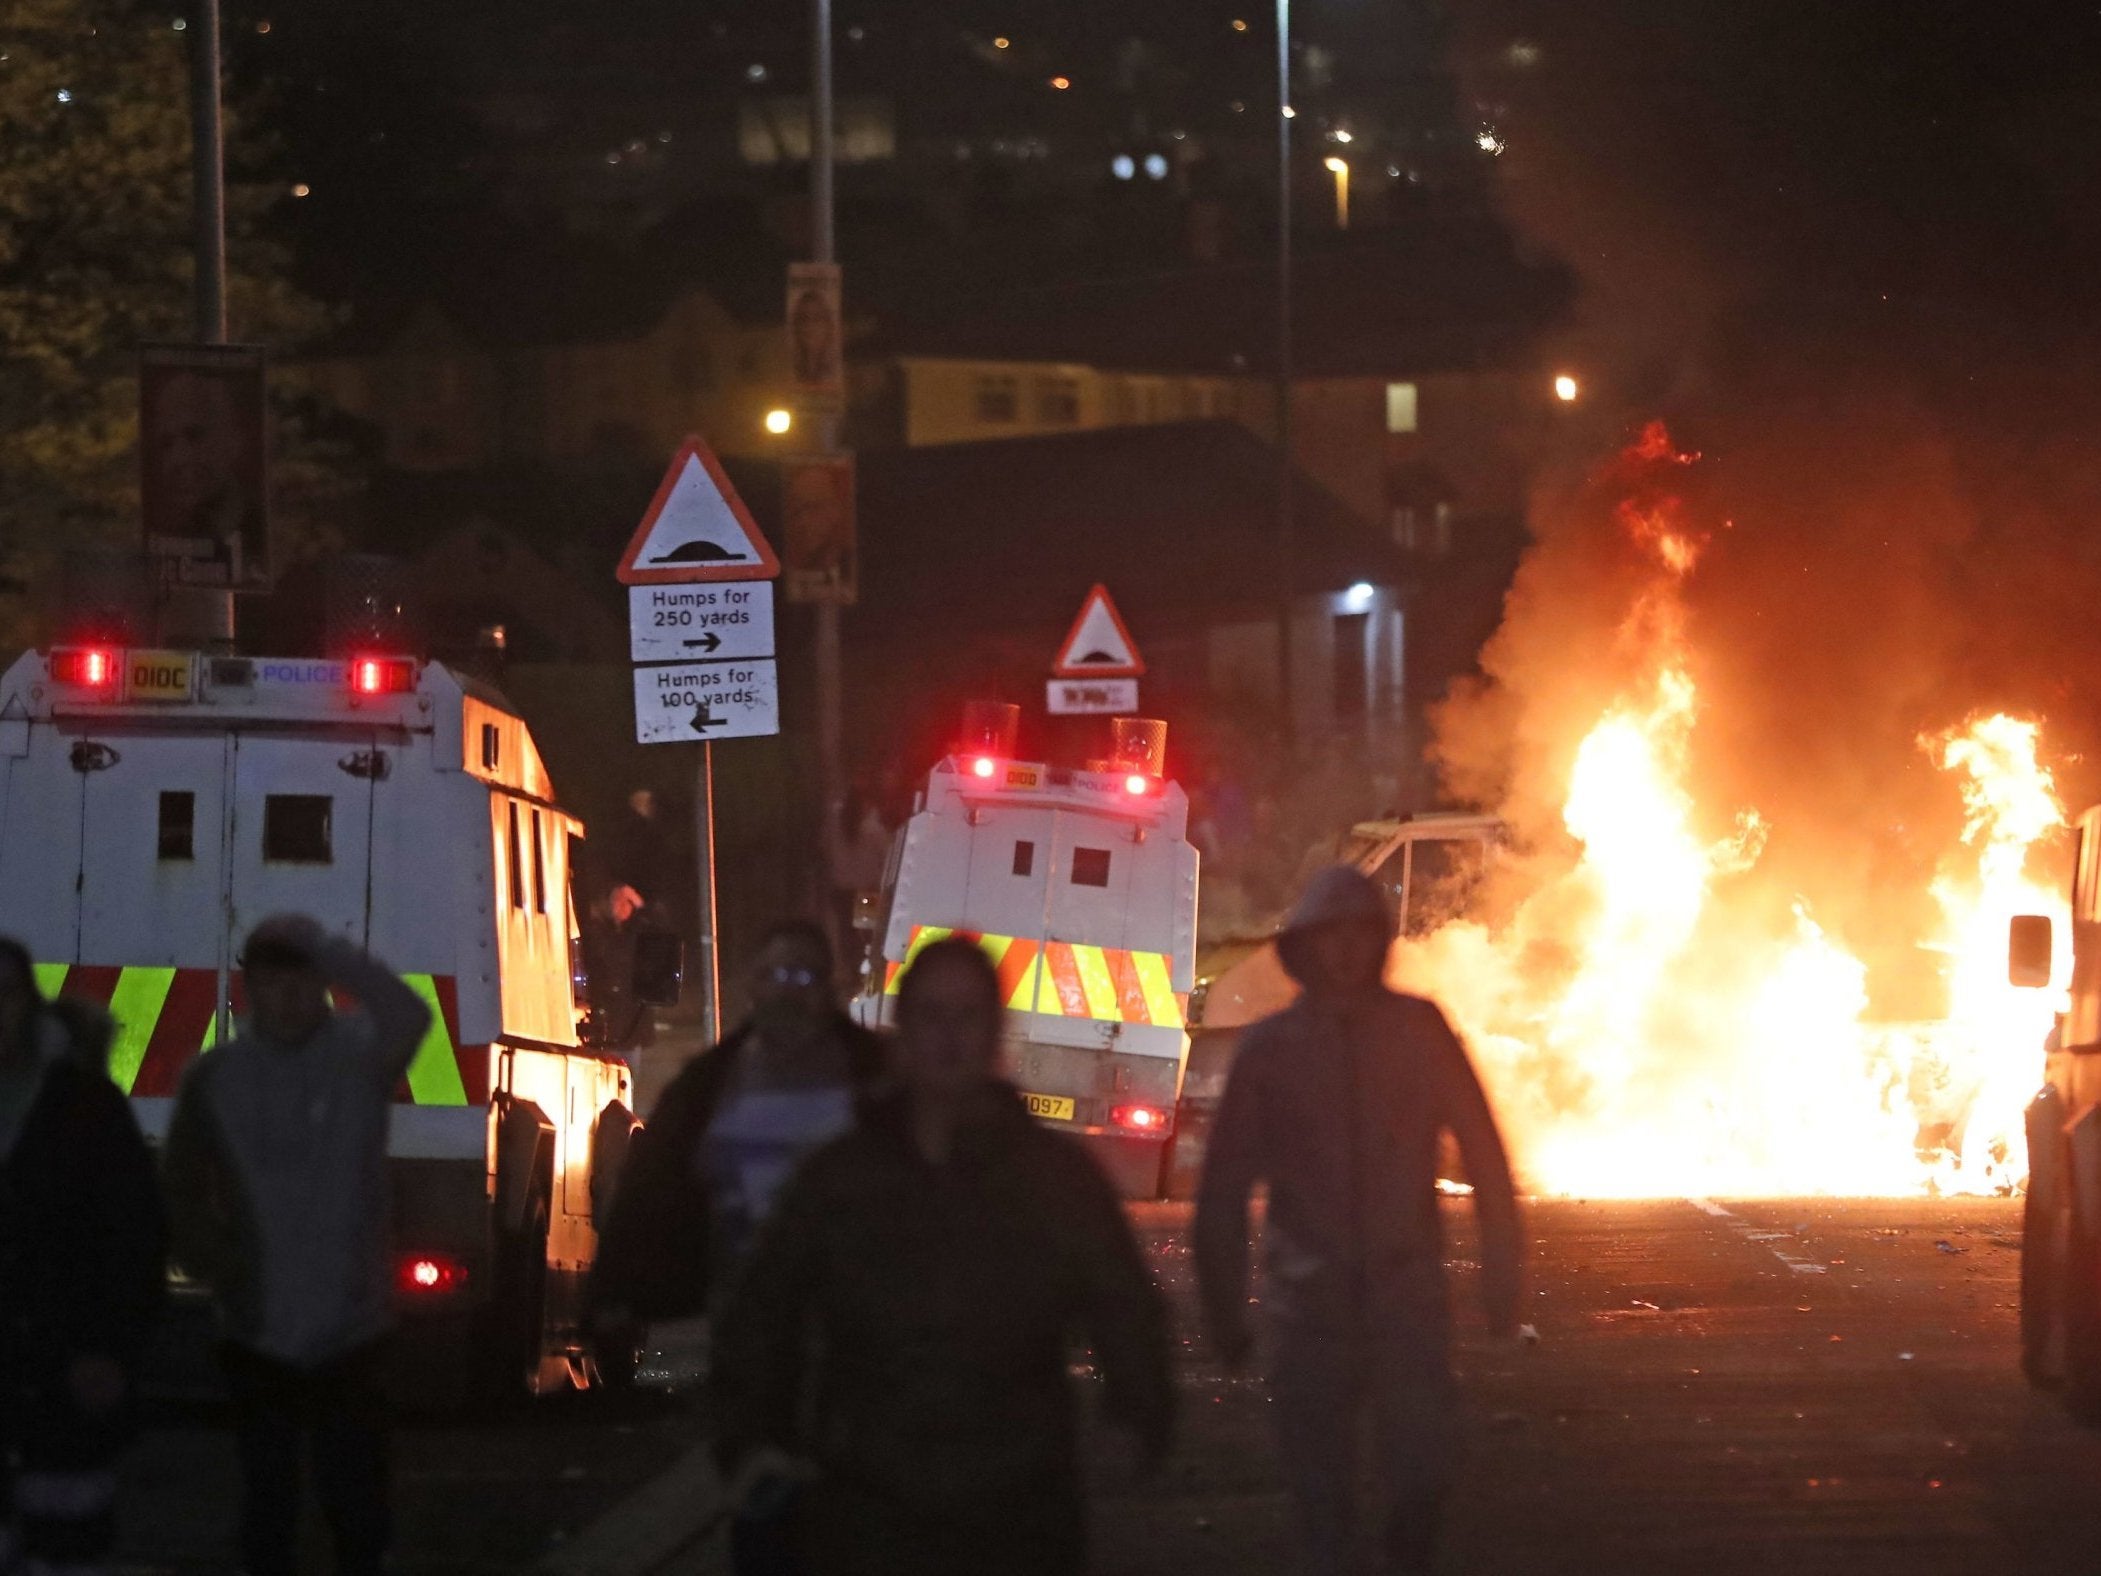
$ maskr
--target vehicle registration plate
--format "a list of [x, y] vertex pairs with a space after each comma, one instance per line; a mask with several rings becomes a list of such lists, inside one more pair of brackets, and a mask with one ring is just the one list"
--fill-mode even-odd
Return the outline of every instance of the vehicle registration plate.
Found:
[[1023, 1091], [1023, 1098], [1030, 1114], [1039, 1118], [1064, 1121], [1075, 1120], [1076, 1110], [1074, 1098], [1048, 1095]]

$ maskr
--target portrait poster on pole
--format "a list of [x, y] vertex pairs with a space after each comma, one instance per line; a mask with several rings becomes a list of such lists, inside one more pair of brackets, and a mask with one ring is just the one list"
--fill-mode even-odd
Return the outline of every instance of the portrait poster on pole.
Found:
[[790, 384], [796, 405], [806, 411], [836, 411], [844, 407], [846, 391], [841, 299], [841, 273], [837, 264], [799, 263], [789, 264], [786, 310], [789, 347]]
[[788, 598], [791, 602], [853, 605], [857, 596], [857, 525], [853, 455], [791, 456], [782, 463], [783, 569]]
[[141, 347], [139, 441], [143, 527], [147, 551], [179, 559], [184, 583], [238, 590], [259, 590], [269, 586], [272, 569], [269, 531], [266, 372], [264, 351], [258, 346], [154, 344]]

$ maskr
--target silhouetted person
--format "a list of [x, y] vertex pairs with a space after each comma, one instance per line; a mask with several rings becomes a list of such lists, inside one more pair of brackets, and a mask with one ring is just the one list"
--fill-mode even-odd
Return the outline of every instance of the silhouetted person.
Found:
[[[592, 1317], [598, 1339], [621, 1351], [633, 1350], [646, 1323], [718, 1311], [790, 1176], [805, 1158], [846, 1131], [885, 1071], [879, 1042], [839, 1010], [832, 948], [819, 925], [793, 920], [770, 931], [751, 970], [752, 1015], [718, 1045], [695, 1057], [665, 1091], [634, 1144], [615, 1194], [592, 1279]], [[796, 1569], [784, 1543], [790, 1496], [740, 1517], [732, 1532], [732, 1566], [739, 1576], [771, 1576]]]
[[716, 1045], [693, 1058], [664, 1091], [632, 1149], [599, 1245], [592, 1294], [601, 1318], [618, 1324], [685, 1317], [708, 1311], [747, 1255], [781, 1188], [800, 1161], [850, 1128], [858, 1103], [883, 1074], [883, 1057], [876, 1038], [846, 1017], [837, 1004], [834, 957], [821, 927], [795, 920], [770, 930], [750, 971], [751, 1016]]
[[[240, 959], [249, 1012], [239, 1034], [193, 1063], [183, 1082], [169, 1136], [165, 1167], [179, 1263], [212, 1288], [225, 1337], [220, 1354], [233, 1406], [243, 1485], [240, 1538], [245, 1576], [294, 1576], [303, 1455], [311, 1445], [315, 1492], [334, 1540], [338, 1576], [376, 1576], [390, 1543], [388, 1435], [381, 1365], [383, 1341], [393, 1320], [387, 1147], [391, 1100], [432, 1020], [426, 1004], [389, 969], [308, 917], [276, 915], [253, 928]], [[331, 987], [353, 994], [361, 1011], [334, 1011]]]
[[1085, 1568], [1083, 1505], [1067, 1347], [1076, 1336], [1092, 1342], [1107, 1416], [1133, 1430], [1148, 1460], [1165, 1453], [1172, 1411], [1165, 1311], [1115, 1196], [1095, 1164], [1071, 1139], [1038, 1126], [997, 1073], [1002, 1007], [995, 971], [977, 946], [950, 939], [925, 948], [902, 979], [893, 1062], [899, 1088], [871, 1105], [860, 1127], [814, 1155], [786, 1188], [719, 1329], [713, 1376], [723, 1464], [732, 1480], [764, 1499], [803, 1464], [813, 1475], [802, 1504], [803, 1547], [812, 1576], [1071, 1576]]
[[1273, 1337], [1273, 1406], [1280, 1456], [1296, 1506], [1307, 1576], [1341, 1576], [1363, 1517], [1358, 1502], [1360, 1424], [1372, 1424], [1385, 1516], [1376, 1531], [1382, 1573], [1421, 1573], [1433, 1569], [1441, 1516], [1460, 1445], [1436, 1179], [1441, 1134], [1456, 1137], [1480, 1224], [1484, 1298], [1495, 1333], [1515, 1332], [1522, 1245], [1511, 1177], [1492, 1115], [1463, 1048], [1434, 1004], [1387, 990], [1381, 977], [1394, 923], [1375, 885], [1351, 868], [1331, 868], [1315, 876], [1276, 941], [1281, 962], [1305, 990], [1296, 1003], [1245, 1030], [1208, 1150], [1193, 1233], [1207, 1328], [1226, 1363], [1236, 1366], [1248, 1356], [1248, 1196], [1257, 1183], [1268, 1184], [1266, 1303]]
[[115, 1539], [116, 1458], [130, 1434], [137, 1365], [162, 1302], [166, 1259], [165, 1226], [157, 1177], [128, 1105], [97, 1058], [108, 1046], [108, 1020], [93, 1009], [61, 1016], [39, 994], [30, 957], [17, 941], [0, 940], [0, 1570], [62, 1575], [103, 1570]]

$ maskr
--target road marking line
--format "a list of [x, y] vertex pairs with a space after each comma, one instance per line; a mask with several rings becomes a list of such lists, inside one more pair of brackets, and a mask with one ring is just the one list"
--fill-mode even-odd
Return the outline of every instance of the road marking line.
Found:
[[1700, 1198], [1689, 1198], [1685, 1201], [1709, 1216], [1728, 1222], [1736, 1233], [1747, 1241], [1759, 1244], [1795, 1274], [1826, 1274], [1827, 1266], [1788, 1252], [1772, 1244], [1777, 1241], [1795, 1241], [1793, 1232], [1756, 1230], [1731, 1211], [1711, 1201]]

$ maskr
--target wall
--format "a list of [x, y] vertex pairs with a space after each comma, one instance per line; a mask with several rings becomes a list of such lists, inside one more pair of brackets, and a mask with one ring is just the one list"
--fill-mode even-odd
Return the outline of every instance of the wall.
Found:
[[[1106, 371], [1083, 364], [907, 357], [898, 362], [903, 444], [915, 447], [1239, 415], [1252, 393], [1248, 380], [1222, 376], [1149, 374]], [[1009, 388], [1013, 395], [1010, 416], [994, 409], [998, 393]]]

